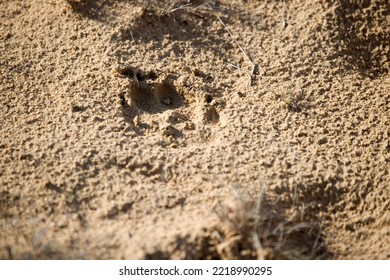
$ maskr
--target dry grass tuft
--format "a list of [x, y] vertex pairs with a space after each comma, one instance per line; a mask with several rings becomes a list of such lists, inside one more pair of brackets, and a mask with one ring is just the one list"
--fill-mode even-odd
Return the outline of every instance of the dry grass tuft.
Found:
[[219, 242], [216, 246], [216, 250], [220, 258], [225, 259], [320, 259], [325, 258], [326, 254], [325, 246], [323, 240], [323, 235], [318, 223], [306, 221], [301, 217], [297, 217], [289, 216], [281, 209], [267, 200], [264, 194], [260, 194], [257, 198], [246, 197], [239, 195], [235, 192], [233, 199], [220, 205], [217, 213], [221, 221], [221, 226], [213, 232]]

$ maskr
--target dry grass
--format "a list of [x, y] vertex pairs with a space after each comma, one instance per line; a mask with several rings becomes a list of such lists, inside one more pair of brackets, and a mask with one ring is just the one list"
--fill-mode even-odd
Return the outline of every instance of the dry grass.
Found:
[[320, 226], [315, 222], [306, 221], [303, 216], [295, 216], [289, 215], [282, 208], [268, 200], [262, 192], [257, 198], [247, 197], [238, 194], [234, 190], [233, 199], [220, 205], [216, 212], [221, 220], [221, 227], [217, 229], [214, 233], [219, 242], [216, 246], [216, 250], [222, 259], [321, 259], [327, 256], [322, 232]]
[[192, 4], [188, 1], [177, 0], [161, 1], [150, 1], [150, 0], [145, 3], [146, 7], [156, 10], [159, 15], [166, 15], [175, 11], [192, 7]]

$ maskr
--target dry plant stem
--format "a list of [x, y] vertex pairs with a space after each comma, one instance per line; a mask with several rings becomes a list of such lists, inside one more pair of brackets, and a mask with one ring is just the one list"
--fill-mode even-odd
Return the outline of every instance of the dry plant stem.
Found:
[[208, 5], [216, 0], [211, 0], [207, 2], [206, 2], [195, 7], [195, 9], [202, 8], [200, 7], [206, 6], [210, 6]]
[[180, 10], [194, 10], [194, 11], [200, 8], [208, 5], [215, 0], [212, 0], [207, 2], [194, 7], [193, 7], [191, 3], [185, 4], [180, 6], [176, 8], [172, 8], [165, 14], [167, 14]]
[[174, 12], [178, 10], [185, 9], [191, 7], [191, 6], [190, 2], [189, 4], [182, 5], [176, 8], [171, 9], [168, 13], [170, 13]]
[[260, 194], [256, 203], [255, 212], [257, 215], [256, 214], [256, 219], [254, 224], [254, 228], [252, 232], [252, 239], [254, 247], [257, 253], [257, 258], [259, 259], [263, 259], [264, 257], [262, 253], [263, 251], [263, 247], [261, 244], [260, 237], [259, 239], [258, 229], [260, 222], [260, 216], [261, 203], [264, 195], [264, 191], [265, 190], [261, 189]]
[[221, 24], [230, 36], [234, 42], [238, 47], [243, 54], [250, 63], [251, 65], [251, 71], [249, 74], [251, 81], [250, 79], [250, 84], [252, 84], [252, 80], [256, 73], [258, 66], [256, 63], [254, 63], [247, 53], [238, 41], [237, 41], [232, 33], [227, 26], [214, 10], [209, 4], [208, 2], [207, 5], [212, 11], [217, 18]]
[[171, 3], [167, 3], [163, 10], [162, 14], [169, 14], [179, 10], [197, 10], [197, 9], [207, 5], [213, 1], [213, 0], [202, 4], [195, 7], [193, 7], [191, 3], [186, 3], [188, 4], [181, 5], [175, 8], [175, 6], [178, 1], [175, 1]]
[[287, 1], [283, 0], [283, 4], [282, 19], [282, 28], [284, 29], [286, 28], [288, 24], [286, 20], [287, 14], [286, 6], [286, 2]]

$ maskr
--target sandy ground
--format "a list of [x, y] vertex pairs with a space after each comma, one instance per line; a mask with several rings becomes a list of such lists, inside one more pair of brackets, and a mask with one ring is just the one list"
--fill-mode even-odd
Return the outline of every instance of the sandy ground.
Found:
[[289, 0], [284, 10], [282, 0], [213, 1], [207, 6], [204, 1], [159, 1], [159, 5], [143, 1], [91, 1], [70, 4], [61, 0], [0, 0], [0, 136], [0, 259], [219, 259], [272, 258], [390, 259], [390, 73], [390, 2], [385, 0]]

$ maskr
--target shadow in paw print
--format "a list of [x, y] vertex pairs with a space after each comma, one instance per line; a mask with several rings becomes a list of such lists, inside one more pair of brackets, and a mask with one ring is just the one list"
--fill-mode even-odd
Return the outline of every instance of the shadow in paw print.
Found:
[[156, 99], [158, 104], [160, 104], [164, 107], [169, 108], [177, 108], [181, 106], [183, 102], [182, 98], [175, 88], [171, 83], [167, 82], [163, 82], [161, 83], [157, 83], [154, 88], [154, 95]]
[[211, 106], [207, 106], [205, 109], [204, 116], [204, 121], [207, 123], [211, 123], [215, 124], [219, 122], [219, 117], [220, 119], [218, 112], [215, 107]]
[[157, 113], [162, 112], [166, 110], [178, 108], [183, 105], [183, 98], [177, 91], [173, 84], [167, 81], [159, 82], [151, 85], [145, 82], [139, 82], [131, 79], [129, 89], [129, 94], [131, 105], [143, 111], [150, 113]]
[[137, 108], [133, 106], [130, 106], [127, 101], [124, 94], [122, 92], [119, 96], [120, 100], [121, 109], [123, 116], [127, 122], [133, 122], [133, 120], [140, 112], [141, 111]]
[[148, 80], [155, 80], [159, 77], [158, 76], [156, 72], [152, 70], [148, 72], [145, 72], [138, 68], [127, 65], [126, 66], [117, 68], [116, 72], [123, 77], [126, 77], [130, 79], [133, 79], [140, 82]]

